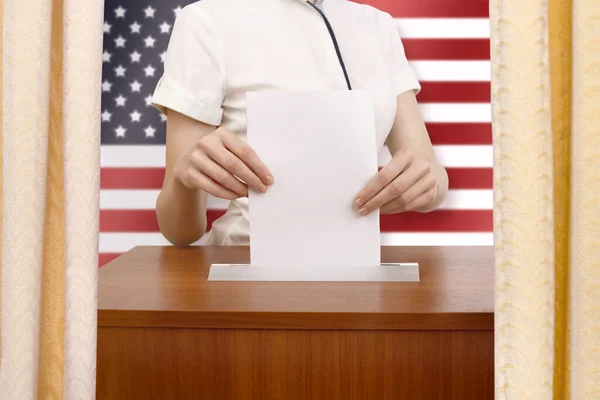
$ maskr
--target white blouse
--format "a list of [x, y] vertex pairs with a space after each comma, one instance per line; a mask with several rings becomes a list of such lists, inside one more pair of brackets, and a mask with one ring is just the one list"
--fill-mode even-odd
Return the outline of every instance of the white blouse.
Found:
[[[201, 0], [182, 8], [175, 22], [164, 62], [164, 72], [154, 92], [153, 105], [163, 113], [169, 108], [210, 125], [221, 126], [235, 133], [245, 140], [246, 126], [245, 92], [265, 90], [347, 90], [347, 84], [332, 41], [323, 18], [306, 0]], [[317, 4], [326, 16], [333, 28], [352, 88], [370, 91], [374, 106], [378, 149], [383, 146], [392, 126], [396, 111], [396, 96], [410, 90], [418, 92], [421, 86], [408, 62], [394, 21], [390, 15], [370, 6], [344, 0], [319, 0]], [[248, 245], [249, 239], [248, 200], [243, 198], [231, 201], [226, 214], [214, 222], [205, 240], [205, 244], [222, 245]]]

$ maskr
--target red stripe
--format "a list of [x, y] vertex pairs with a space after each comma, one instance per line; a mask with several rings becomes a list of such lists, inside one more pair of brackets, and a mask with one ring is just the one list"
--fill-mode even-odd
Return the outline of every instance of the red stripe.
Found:
[[[100, 232], [159, 232], [159, 228], [154, 210], [100, 210]], [[212, 224], [216, 219], [225, 214], [225, 210], [217, 210], [207, 209], [208, 229], [212, 228]]]
[[[479, 189], [483, 190], [485, 189], [489, 190], [493, 189], [493, 168], [448, 168], [447, 172], [449, 180], [449, 188], [454, 190], [459, 189], [472, 190]], [[377, 169], [381, 171], [381, 167]]]
[[493, 189], [493, 168], [449, 168], [447, 171], [449, 179], [449, 185], [450, 189], [485, 189], [489, 190]]
[[101, 189], [161, 189], [164, 177], [164, 168], [160, 167], [161, 168], [102, 168], [101, 170], [100, 179]]
[[386, 12], [390, 13], [393, 17], [398, 18], [416, 17], [419, 18], [434, 18], [438, 17], [445, 18], [488, 18], [489, 14], [489, 0], [403, 0], [352, 0], [358, 3], [367, 4]]
[[[406, 213], [390, 215], [381, 216], [381, 232], [492, 232], [492, 210], [438, 210], [433, 212], [424, 214], [418, 213]], [[154, 210], [100, 210], [100, 232], [159, 232], [157, 223]], [[224, 210], [208, 210], [209, 230], [214, 221], [226, 212]]]
[[438, 210], [430, 213], [404, 213], [389, 215], [385, 215], [381, 217], [380, 228], [381, 232], [493, 232], [493, 210]]
[[[427, 129], [432, 142], [437, 145], [460, 145], [464, 144], [475, 145], [492, 145], [492, 128], [491, 123], [465, 123], [461, 124], [443, 123], [428, 123]], [[470, 169], [466, 169], [464, 173], [468, 174]]]
[[491, 99], [491, 90], [489, 82], [443, 82], [423, 81], [421, 84], [421, 90], [417, 96], [418, 102], [423, 103], [429, 102], [438, 103], [490, 103]]
[[[103, 168], [101, 175], [101, 189], [125, 190], [146, 189], [161, 189], [164, 168]], [[492, 189], [493, 173], [491, 168], [447, 168], [450, 179], [450, 189]], [[445, 131], [437, 132], [435, 127], [431, 136], [439, 136], [438, 140], [440, 140], [448, 144], [456, 144], [454, 138], [461, 135], [468, 136], [476, 136], [478, 127], [468, 127], [463, 130], [457, 129], [457, 133], [446, 135]]]
[[123, 253], [99, 253], [99, 258], [98, 262], [99, 266], [100, 267], [104, 265], [113, 260], [122, 254]]
[[402, 40], [405, 50], [406, 56], [409, 61], [424, 60], [490, 60], [490, 43], [489, 39], [411, 39], [407, 38]]
[[159, 231], [156, 215], [154, 210], [100, 210], [100, 232], [154, 232]]

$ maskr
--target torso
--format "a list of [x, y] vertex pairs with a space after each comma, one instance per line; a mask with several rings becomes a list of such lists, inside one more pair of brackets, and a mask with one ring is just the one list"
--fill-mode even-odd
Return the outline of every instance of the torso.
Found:
[[[246, 115], [245, 92], [265, 90], [347, 90], [344, 76], [336, 55], [335, 48], [323, 19], [310, 5], [301, 0], [203, 0], [191, 6], [202, 7], [214, 20], [221, 38], [226, 62], [226, 88], [221, 126], [246, 139]], [[372, 97], [376, 122], [377, 142], [379, 149], [383, 146], [392, 126], [396, 110], [396, 101], [380, 44], [376, 22], [378, 9], [344, 0], [325, 0], [322, 4], [322, 9], [334, 30], [353, 89], [368, 90]], [[248, 201], [244, 197], [231, 202], [226, 214], [214, 222], [205, 240], [205, 244], [226, 245], [245, 245], [249, 243]]]

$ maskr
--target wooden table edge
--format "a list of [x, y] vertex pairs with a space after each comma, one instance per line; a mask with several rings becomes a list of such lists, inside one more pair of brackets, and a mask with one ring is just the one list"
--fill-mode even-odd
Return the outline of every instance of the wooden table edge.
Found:
[[115, 310], [98, 310], [98, 327], [176, 328], [213, 329], [250, 329], [343, 330], [494, 330], [494, 312], [458, 313], [364, 313], [342, 312], [261, 312], [241, 311], [221, 312], [188, 311]]

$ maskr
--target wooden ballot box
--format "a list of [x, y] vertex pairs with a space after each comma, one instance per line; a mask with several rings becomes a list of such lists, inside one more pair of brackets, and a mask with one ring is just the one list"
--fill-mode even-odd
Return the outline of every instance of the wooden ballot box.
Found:
[[494, 282], [493, 247], [382, 247], [382, 263], [419, 262], [421, 282], [228, 282], [207, 280], [210, 264], [249, 263], [249, 249], [245, 247], [200, 247], [137, 247], [102, 267], [99, 272], [97, 375], [97, 400], [120, 400], [150, 399], [271, 400], [345, 400], [494, 399]]

